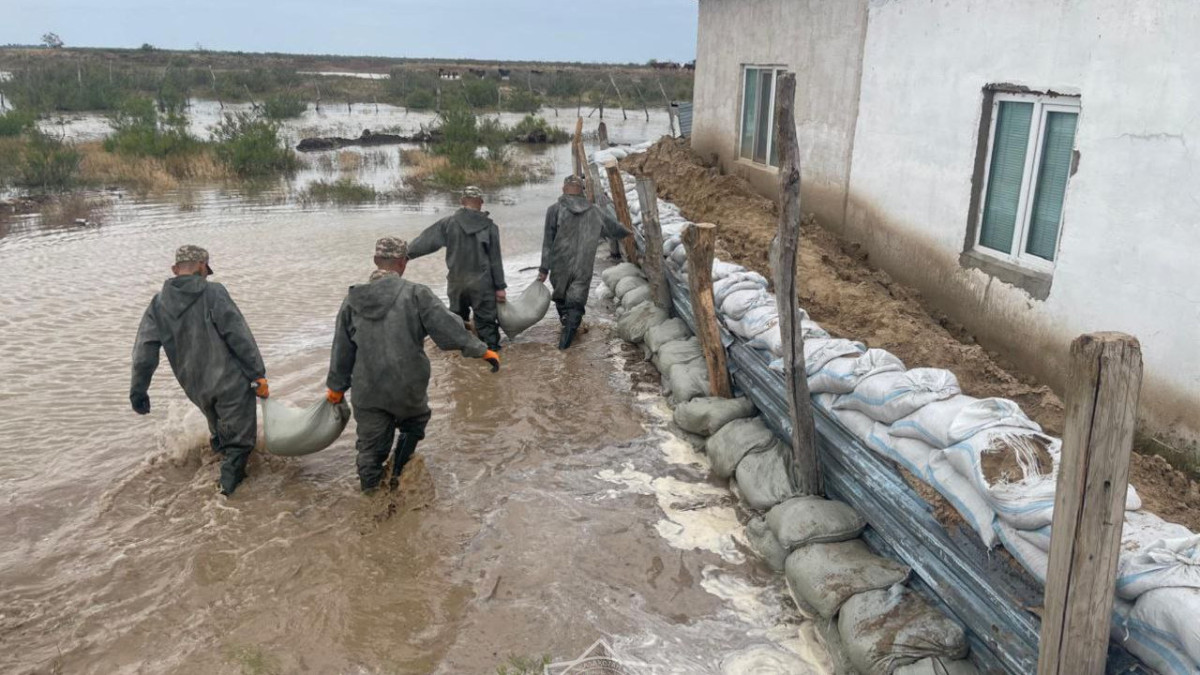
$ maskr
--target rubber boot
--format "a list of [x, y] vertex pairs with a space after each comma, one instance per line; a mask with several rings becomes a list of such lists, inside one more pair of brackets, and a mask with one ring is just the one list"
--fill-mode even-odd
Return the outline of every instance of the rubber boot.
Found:
[[415, 448], [421, 439], [411, 434], [406, 434], [402, 433], [399, 436], [396, 446], [393, 461], [392, 475], [389, 482], [390, 488], [394, 490], [398, 487], [401, 474], [405, 466], [415, 453]]
[[571, 345], [578, 327], [578, 325], [573, 323], [564, 323], [560, 337], [558, 349], [565, 350]]

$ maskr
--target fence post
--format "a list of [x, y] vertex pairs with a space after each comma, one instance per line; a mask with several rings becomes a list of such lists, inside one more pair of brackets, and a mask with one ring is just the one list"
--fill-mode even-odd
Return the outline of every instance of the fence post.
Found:
[[802, 212], [801, 208], [799, 151], [794, 118], [795, 74], [788, 72], [779, 75], [775, 106], [776, 134], [779, 162], [778, 180], [780, 202], [777, 237], [772, 249], [772, 266], [782, 342], [782, 356], [791, 423], [791, 450], [789, 464], [792, 487], [801, 495], [822, 494], [820, 470], [815, 440], [815, 426], [807, 378], [802, 325], [798, 310], [796, 268]]
[[606, 123], [602, 120], [598, 124], [597, 135], [599, 144], [602, 149], [610, 147]]
[[[605, 167], [612, 195], [613, 206], [618, 219], [626, 229], [632, 233], [634, 228], [626, 197], [625, 188], [616, 161], [607, 162]], [[626, 258], [631, 263], [638, 264], [638, 257], [635, 239], [632, 235], [621, 240], [621, 244]]]
[[685, 228], [681, 238], [687, 254], [689, 285], [696, 331], [705, 359], [708, 370], [710, 394], [715, 397], [732, 398], [732, 390], [724, 346], [721, 341], [717, 320], [712, 285], [712, 268], [716, 235], [716, 225], [709, 223], [696, 223]]
[[663, 258], [663, 241], [657, 206], [656, 185], [651, 177], [639, 177], [636, 183], [642, 219], [642, 231], [644, 236], [645, 248], [643, 267], [650, 285], [652, 299], [662, 309], [670, 313], [672, 308], [672, 303], [669, 287], [664, 275]]
[[1138, 339], [1121, 333], [1104, 332], [1081, 335], [1071, 345], [1066, 400], [1066, 419], [1056, 491], [1038, 663], [1038, 675], [1100, 675], [1105, 669], [1115, 582], [1124, 517], [1129, 466], [1142, 374], [1142, 358]]
[[580, 115], [576, 120], [575, 130], [572, 142], [573, 171], [576, 176], [583, 176], [583, 168], [582, 164], [584, 160], [582, 149], [582, 139], [583, 119]]

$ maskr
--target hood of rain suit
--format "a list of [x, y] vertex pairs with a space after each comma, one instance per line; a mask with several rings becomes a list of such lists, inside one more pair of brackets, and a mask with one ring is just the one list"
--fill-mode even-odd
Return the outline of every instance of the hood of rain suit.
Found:
[[547, 209], [545, 218], [541, 269], [548, 272], [553, 291], [552, 298], [558, 302], [566, 302], [583, 307], [586, 303], [598, 246], [602, 237], [621, 238], [630, 234], [612, 215], [590, 203], [581, 195], [561, 195], [557, 201]]
[[452, 306], [457, 306], [459, 296], [468, 291], [492, 292], [506, 288], [501, 251], [499, 229], [487, 213], [462, 207], [453, 214], [434, 223], [409, 244], [408, 254], [410, 260], [434, 253], [442, 248], [446, 248], [447, 292]]

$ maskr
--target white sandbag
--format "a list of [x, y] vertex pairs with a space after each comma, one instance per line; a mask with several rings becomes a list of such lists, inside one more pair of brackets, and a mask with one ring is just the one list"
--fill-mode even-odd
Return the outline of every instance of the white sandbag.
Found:
[[678, 268], [682, 269], [686, 267], [686, 246], [680, 245], [674, 248], [669, 257], [669, 260]]
[[826, 393], [845, 394], [851, 392], [860, 381], [870, 376], [886, 372], [904, 372], [905, 366], [899, 358], [882, 349], [870, 349], [855, 358], [849, 356], [832, 359], [808, 378], [809, 389], [811, 393]]
[[347, 403], [331, 404], [323, 397], [305, 409], [295, 407], [277, 398], [261, 399], [265, 449], [272, 454], [284, 456], [301, 456], [317, 452], [331, 445], [340, 436], [350, 418], [350, 408]]
[[1192, 658], [1178, 645], [1178, 641], [1174, 636], [1140, 620], [1129, 620], [1135, 604], [1118, 598], [1114, 600], [1113, 619], [1110, 634], [1111, 639], [1124, 647], [1133, 655], [1161, 675], [1195, 675], [1200, 669]]
[[785, 561], [789, 552], [781, 546], [764, 519], [759, 516], [755, 516], [746, 524], [746, 537], [751, 549], [774, 571], [779, 572], [784, 571]]
[[[748, 341], [747, 346], [752, 348], [764, 350], [777, 357], [782, 355], [782, 343], [781, 326], [778, 324], [764, 331]], [[801, 331], [802, 337], [806, 342], [812, 339], [828, 339], [830, 335], [816, 323], [806, 319], [801, 319]], [[778, 370], [782, 372], [782, 367]]]
[[[1118, 569], [1117, 592], [1122, 598], [1133, 599], [1147, 592], [1166, 587], [1200, 589], [1200, 536], [1188, 534], [1190, 536], [1168, 539], [1159, 539], [1135, 554], [1122, 556]], [[1194, 619], [1200, 623], [1200, 613]]]
[[877, 421], [890, 424], [932, 402], [945, 399], [960, 393], [958, 381], [949, 370], [929, 368], [916, 368], [905, 372], [886, 372], [862, 379], [851, 393], [844, 395], [835, 406], [841, 409], [849, 409], [864, 413]]
[[856, 538], [866, 525], [865, 520], [852, 508], [845, 503], [813, 496], [803, 496], [789, 499], [774, 506], [766, 515], [766, 520], [777, 540], [785, 549], [792, 550], [809, 544], [838, 542]]
[[604, 270], [600, 274], [602, 282], [610, 289], [614, 289], [619, 281], [624, 278], [630, 276], [643, 276], [641, 269], [633, 263], [624, 262]]
[[1048, 553], [1032, 543], [1024, 536], [1026, 533], [1017, 529], [997, 518], [993, 524], [995, 533], [1006, 551], [1033, 577], [1044, 585], [1048, 568]]
[[749, 508], [759, 510], [767, 510], [793, 495], [784, 454], [786, 447], [777, 441], [765, 451], [747, 454], [742, 458], [734, 472], [741, 493], [741, 497]]
[[622, 306], [628, 310], [650, 300], [651, 290], [648, 285], [643, 285], [627, 292], [622, 296], [620, 301]]
[[951, 660], [936, 658], [926, 658], [909, 665], [901, 667], [895, 670], [893, 675], [978, 675], [979, 670], [967, 659]]
[[[774, 302], [757, 306], [750, 309], [738, 320], [726, 320], [725, 325], [733, 333], [748, 340], [767, 330], [778, 327], [780, 319]], [[801, 312], [799, 318], [802, 319], [807, 317]]]
[[741, 290], [767, 289], [767, 280], [756, 272], [746, 271], [729, 275], [719, 280], [714, 281], [713, 286], [714, 299], [715, 305], [719, 307], [730, 293]]
[[1152, 633], [1168, 644], [1182, 651], [1191, 662], [1191, 674], [1200, 670], [1200, 588], [1161, 588], [1144, 593], [1138, 598], [1128, 616], [1128, 624], [1135, 626]]
[[700, 397], [679, 405], [675, 408], [673, 417], [676, 424], [685, 431], [707, 437], [712, 435], [733, 420], [752, 417], [757, 413], [755, 406], [748, 398]]
[[626, 293], [636, 288], [643, 287], [648, 285], [648, 281], [640, 275], [630, 275], [620, 279], [613, 288], [614, 296], [620, 301]]
[[950, 503], [979, 537], [986, 548], [993, 548], [997, 542], [993, 521], [996, 516], [995, 510], [986, 498], [980, 494], [973, 483], [958, 473], [947, 460], [943, 453], [935, 451], [928, 461], [927, 479], [929, 484]]
[[761, 418], [735, 419], [719, 429], [705, 442], [705, 451], [709, 459], [712, 473], [721, 478], [730, 478], [738, 464], [746, 454], [764, 451], [773, 447], [777, 439]]
[[534, 325], [546, 316], [551, 300], [551, 293], [544, 283], [535, 281], [514, 298], [510, 297], [506, 302], [497, 303], [498, 321], [507, 336], [511, 339]]
[[681, 318], [672, 318], [648, 330], [644, 338], [644, 343], [653, 353], [657, 353], [662, 345], [672, 341], [685, 339], [691, 336], [692, 334], [686, 323]]
[[928, 475], [929, 463], [935, 454], [941, 454], [941, 450], [937, 449], [923, 441], [909, 438], [897, 437], [889, 433], [890, 426], [875, 422], [871, 434], [866, 443], [868, 447], [895, 462], [922, 480], [928, 482]]
[[746, 271], [746, 268], [737, 264], [723, 261], [714, 258], [712, 269], [712, 276], [714, 280], [720, 280], [734, 274]]
[[861, 539], [832, 543], [816, 543], [798, 548], [789, 554], [785, 563], [785, 574], [789, 589], [798, 606], [810, 608], [826, 619], [833, 618], [844, 602], [854, 595], [871, 590], [886, 589], [909, 578], [909, 568], [902, 563], [874, 555]]
[[930, 403], [908, 416], [895, 422], [892, 426], [892, 435], [923, 440], [938, 448], [945, 448], [967, 439], [984, 430], [1000, 426], [1024, 428], [1037, 432], [1041, 432], [1041, 427], [1025, 415], [1018, 404], [1008, 399], [996, 398], [979, 399], [961, 394], [944, 400]]
[[669, 373], [670, 369], [675, 365], [689, 363], [703, 358], [703, 352], [698, 340], [695, 336], [686, 339], [672, 341], [661, 345], [653, 358], [654, 363], [659, 372], [665, 376]]
[[727, 320], [740, 320], [752, 308], [762, 306], [775, 306], [774, 297], [767, 293], [764, 288], [756, 288], [734, 291], [726, 296], [719, 308], [721, 315]]
[[646, 333], [649, 329], [662, 323], [668, 319], [666, 312], [658, 307], [653, 303], [644, 303], [629, 310], [620, 317], [617, 322], [617, 333], [625, 341], [635, 343], [641, 343]]
[[[832, 412], [833, 417], [847, 429], [852, 435], [865, 443], [867, 442], [877, 423], [866, 415], [852, 410], [842, 410], [834, 409]], [[834, 405], [836, 409], [836, 403]]]
[[832, 359], [847, 356], [857, 356], [865, 352], [866, 348], [862, 343], [838, 338], [820, 339], [806, 340], [804, 345], [806, 374], [811, 376], [821, 369]]
[[965, 658], [968, 648], [963, 630], [958, 624], [931, 607], [919, 596], [902, 585], [896, 585], [889, 589], [868, 591], [853, 596], [842, 605], [838, 620], [839, 633], [851, 662], [858, 671], [865, 675], [888, 675], [899, 667], [930, 657], [952, 660]]
[[706, 397], [711, 395], [706, 364], [702, 359], [682, 364], [677, 364], [671, 367], [668, 372], [669, 387], [671, 392], [670, 397], [676, 404], [681, 404], [698, 397]]

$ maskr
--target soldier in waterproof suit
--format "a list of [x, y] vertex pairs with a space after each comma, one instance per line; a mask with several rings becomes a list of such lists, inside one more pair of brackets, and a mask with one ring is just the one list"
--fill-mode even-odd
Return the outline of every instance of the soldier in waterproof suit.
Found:
[[583, 180], [573, 174], [564, 180], [562, 196], [546, 211], [539, 281], [545, 281], [548, 275], [553, 289], [552, 296], [562, 324], [559, 349], [568, 349], [584, 317], [597, 249], [602, 238], [621, 239], [632, 234], [616, 220], [588, 201], [583, 195]]
[[352, 286], [338, 313], [327, 381], [327, 400], [336, 405], [343, 400], [344, 392], [352, 388], [353, 413], [357, 424], [357, 468], [363, 492], [378, 488], [398, 430], [390, 486], [398, 484], [400, 473], [413, 454], [431, 416], [427, 393], [431, 365], [423, 349], [426, 335], [442, 350], [460, 350], [465, 357], [482, 358], [492, 364], [493, 372], [499, 369], [499, 356], [465, 328], [462, 320], [447, 309], [428, 287], [401, 279], [408, 260], [408, 244], [402, 239], [386, 237], [377, 241], [375, 255], [376, 270], [368, 283]]
[[450, 308], [465, 321], [470, 321], [473, 312], [476, 334], [493, 350], [500, 350], [497, 303], [506, 301], [506, 286], [501, 255], [499, 228], [482, 209], [483, 199], [478, 187], [465, 188], [461, 202], [462, 207], [453, 214], [436, 222], [410, 243], [408, 253], [410, 260], [433, 253], [444, 247], [446, 251], [447, 279], [447, 292]]
[[191, 402], [200, 408], [208, 421], [212, 449], [223, 456], [219, 484], [222, 495], [231, 495], [246, 475], [246, 465], [256, 440], [257, 425], [255, 397], [268, 398], [269, 391], [262, 358], [246, 321], [222, 284], [208, 282], [206, 278], [213, 273], [207, 251], [197, 246], [185, 245], [177, 249], [172, 278], [167, 280], [151, 301], [142, 318], [133, 349], [130, 399], [133, 410], [142, 416], [150, 412], [148, 389], [159, 362], [160, 349], [165, 352], [175, 377]]

